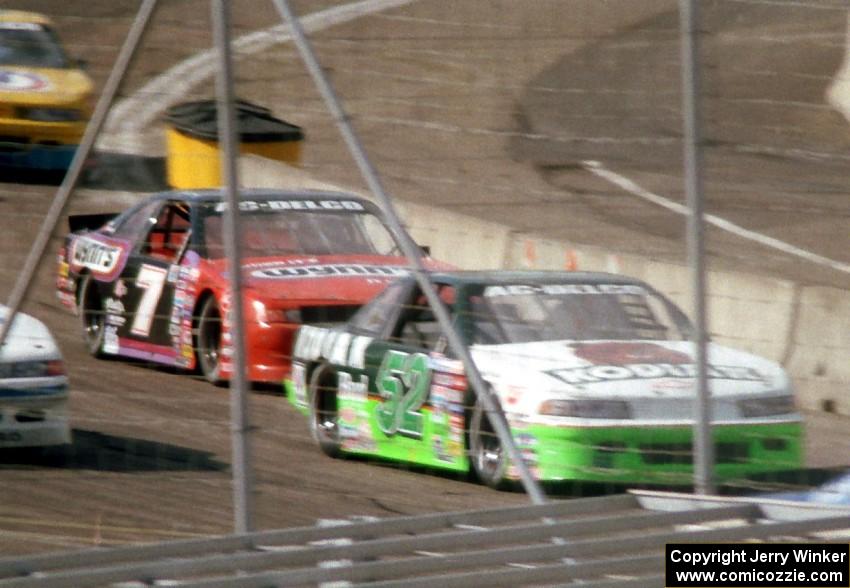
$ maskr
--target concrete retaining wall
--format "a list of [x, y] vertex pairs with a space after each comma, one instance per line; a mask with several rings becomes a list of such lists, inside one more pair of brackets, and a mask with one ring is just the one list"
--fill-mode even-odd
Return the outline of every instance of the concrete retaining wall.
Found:
[[[735, 272], [708, 272], [708, 325], [715, 341], [764, 356], [781, 363], [788, 369], [796, 385], [799, 404], [802, 408], [850, 415], [850, 293], [834, 288], [812, 287], [804, 288], [792, 282]], [[645, 280], [690, 312], [690, 269], [682, 264], [663, 263], [636, 256], [620, 255], [595, 247], [581, 246], [516, 232], [502, 225], [447, 211], [413, 203], [399, 202], [398, 210], [413, 238], [419, 243], [430, 246], [434, 257], [468, 269], [518, 268], [607, 271], [629, 275]], [[240, 176], [245, 187], [341, 189], [337, 186], [318, 181], [299, 169], [256, 156], [243, 156], [240, 161]]]

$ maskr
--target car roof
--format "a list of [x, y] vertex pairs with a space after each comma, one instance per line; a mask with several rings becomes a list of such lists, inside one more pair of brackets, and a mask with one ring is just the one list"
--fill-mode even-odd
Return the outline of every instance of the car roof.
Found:
[[[367, 203], [372, 203], [369, 199], [347, 192], [339, 191], [299, 189], [240, 188], [238, 194], [242, 200], [304, 199], [312, 200], [331, 199], [344, 199]], [[189, 190], [176, 190], [161, 192], [153, 195], [149, 198], [167, 200], [171, 199], [184, 200], [194, 203], [211, 202], [219, 202], [225, 197], [225, 191], [222, 187], [217, 189]]]
[[447, 272], [443, 271], [431, 273], [432, 278], [437, 282], [454, 284], [458, 286], [481, 284], [496, 285], [529, 284], [617, 284], [636, 285], [647, 287], [646, 283], [641, 280], [627, 276], [605, 272], [553, 270], [467, 270]]
[[29, 23], [38, 24], [46, 26], [52, 26], [52, 21], [47, 16], [39, 13], [15, 10], [0, 10], [0, 22]]

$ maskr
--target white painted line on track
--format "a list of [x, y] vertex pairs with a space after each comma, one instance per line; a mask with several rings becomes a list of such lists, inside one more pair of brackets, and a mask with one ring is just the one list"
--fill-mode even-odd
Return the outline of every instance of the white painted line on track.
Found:
[[[213, 48], [199, 53], [179, 63], [151, 80], [129, 97], [114, 105], [111, 110], [98, 145], [99, 149], [126, 154], [143, 154], [145, 147], [141, 135], [168, 107], [180, 101], [194, 87], [214, 74], [217, 68], [217, 51]], [[412, 3], [416, 0], [360, 0], [304, 16], [300, 20], [305, 32], [314, 32], [370, 14]], [[232, 41], [233, 52], [237, 57], [257, 53], [274, 45], [291, 41], [288, 24], [280, 24], [273, 27], [247, 34]]]
[[[850, 274], [850, 264], [842, 263], [794, 246], [780, 240], [749, 230], [724, 219], [710, 214], [705, 214], [704, 221], [709, 224], [740, 237], [802, 259], [808, 262], [841, 272]], [[599, 177], [604, 179], [630, 193], [671, 211], [683, 215], [690, 215], [690, 208], [647, 190], [628, 178], [606, 168], [601, 162], [588, 160], [582, 162], [582, 166], [588, 171]]]

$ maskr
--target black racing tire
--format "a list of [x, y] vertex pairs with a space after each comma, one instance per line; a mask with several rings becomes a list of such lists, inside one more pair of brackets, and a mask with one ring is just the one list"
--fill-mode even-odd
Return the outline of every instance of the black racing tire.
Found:
[[196, 318], [197, 322], [196, 342], [196, 357], [198, 370], [207, 381], [216, 385], [223, 385], [224, 381], [220, 376], [221, 368], [222, 326], [222, 317], [217, 303], [214, 296], [209, 296], [204, 301]]
[[313, 373], [310, 379], [310, 427], [312, 435], [323, 453], [331, 457], [338, 457], [341, 453], [338, 419], [338, 376], [336, 370], [328, 364], [321, 364]]
[[499, 489], [506, 487], [505, 473], [508, 460], [507, 453], [493, 427], [485, 409], [479, 400], [473, 408], [469, 424], [469, 457], [473, 473], [477, 480], [490, 488]]
[[78, 312], [81, 321], [83, 341], [89, 354], [97, 358], [104, 357], [103, 345], [105, 336], [105, 320], [106, 312], [103, 298], [100, 293], [97, 283], [90, 274], [86, 274], [82, 279], [79, 289], [78, 302]]

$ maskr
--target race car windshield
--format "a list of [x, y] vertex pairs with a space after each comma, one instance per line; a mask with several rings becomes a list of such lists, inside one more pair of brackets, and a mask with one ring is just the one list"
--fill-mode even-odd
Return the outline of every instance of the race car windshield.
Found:
[[8, 65], [32, 67], [55, 68], [60, 69], [69, 67], [69, 62], [57, 40], [51, 31], [38, 25], [23, 23], [0, 23], [0, 65]]
[[669, 303], [660, 297], [638, 286], [629, 285], [579, 284], [546, 285], [486, 286], [481, 294], [470, 298], [474, 343], [495, 344], [561, 340], [581, 341], [598, 340], [685, 340], [687, 325], [677, 321], [671, 313]]
[[[392, 236], [377, 216], [365, 211], [359, 212], [301, 211], [243, 213], [240, 217], [243, 253], [247, 257], [268, 257], [297, 254], [316, 255], [347, 254], [378, 255], [399, 255], [399, 251]], [[224, 257], [224, 251], [221, 214], [214, 214], [204, 218], [204, 240], [209, 257]]]

